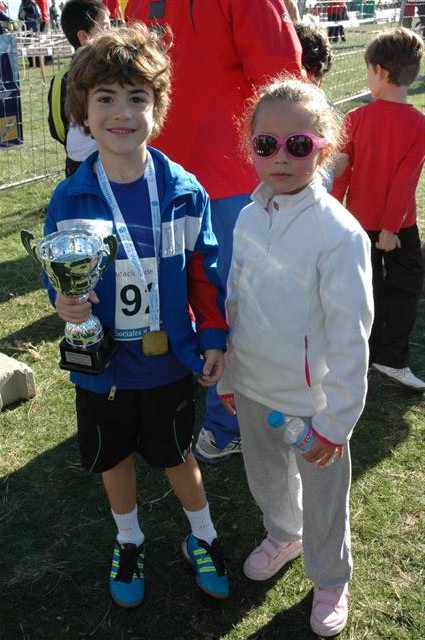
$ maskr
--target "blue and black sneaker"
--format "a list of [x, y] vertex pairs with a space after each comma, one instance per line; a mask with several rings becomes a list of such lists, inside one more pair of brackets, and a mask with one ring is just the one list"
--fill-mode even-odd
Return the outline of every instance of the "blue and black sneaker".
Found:
[[184, 556], [194, 567], [197, 575], [196, 580], [199, 587], [207, 594], [215, 598], [224, 599], [229, 596], [229, 582], [226, 573], [223, 549], [221, 544], [216, 538], [210, 545], [190, 534], [182, 545], [182, 549]]
[[117, 542], [115, 544], [110, 574], [110, 591], [112, 599], [120, 606], [129, 608], [138, 606], [143, 600], [145, 590], [144, 567], [145, 546], [144, 543], [138, 547], [134, 544], [121, 544]]

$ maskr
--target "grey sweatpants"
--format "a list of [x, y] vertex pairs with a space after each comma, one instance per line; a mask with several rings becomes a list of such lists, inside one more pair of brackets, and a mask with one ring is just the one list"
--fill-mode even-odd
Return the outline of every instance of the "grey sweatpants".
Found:
[[262, 512], [264, 526], [267, 532], [278, 541], [295, 541], [302, 537], [307, 575], [317, 586], [331, 588], [345, 584], [351, 578], [352, 562], [350, 550], [349, 497], [351, 478], [351, 466], [349, 445], [344, 446], [344, 454], [342, 459], [337, 458], [331, 465], [321, 468], [304, 460], [300, 453], [284, 443], [282, 429], [274, 429], [268, 426], [267, 417], [271, 409], [236, 392], [235, 400], [242, 442], [243, 458], [250, 491]]

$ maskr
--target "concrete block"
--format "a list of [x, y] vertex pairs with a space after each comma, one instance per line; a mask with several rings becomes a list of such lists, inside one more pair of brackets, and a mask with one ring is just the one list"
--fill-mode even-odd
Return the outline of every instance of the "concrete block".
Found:
[[29, 366], [13, 358], [0, 353], [0, 411], [5, 406], [21, 400], [26, 400], [35, 396], [36, 391], [33, 371]]

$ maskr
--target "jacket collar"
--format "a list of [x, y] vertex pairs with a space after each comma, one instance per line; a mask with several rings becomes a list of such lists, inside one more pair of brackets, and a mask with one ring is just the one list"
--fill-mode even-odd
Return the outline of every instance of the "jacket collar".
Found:
[[297, 194], [289, 195], [274, 195], [271, 188], [263, 182], [255, 189], [250, 198], [267, 211], [272, 203], [276, 203], [277, 208], [291, 208], [292, 212], [296, 213], [317, 201], [321, 199], [326, 190], [323, 185], [319, 174], [313, 181]]
[[[194, 176], [185, 171], [180, 165], [171, 161], [163, 153], [152, 147], [148, 147], [155, 162], [159, 162], [163, 168], [166, 190], [163, 206], [170, 200], [176, 197], [197, 191], [200, 188]], [[102, 194], [96, 177], [93, 170], [93, 166], [98, 157], [98, 151], [94, 151], [83, 163], [78, 169], [74, 175], [70, 178], [69, 191], [69, 196], [77, 196], [90, 193], [102, 198]]]

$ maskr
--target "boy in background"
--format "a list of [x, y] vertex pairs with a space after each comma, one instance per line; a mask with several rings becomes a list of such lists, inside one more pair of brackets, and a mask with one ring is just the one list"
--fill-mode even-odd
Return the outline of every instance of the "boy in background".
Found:
[[[65, 112], [66, 89], [68, 72], [69, 67], [65, 66], [56, 73], [51, 82], [48, 94], [48, 123], [51, 136], [65, 146], [66, 152], [65, 173], [67, 177], [73, 174], [80, 165], [96, 148], [96, 144], [92, 137], [84, 132], [82, 127], [72, 124]], [[99, 0], [70, 0], [64, 5], [61, 15], [61, 27], [69, 42], [76, 50], [87, 42], [89, 38], [109, 27], [109, 15], [107, 7]]]
[[348, 154], [349, 166], [343, 174], [335, 180], [332, 193], [341, 203], [346, 197], [346, 206], [367, 231], [372, 243], [371, 252], [375, 308], [375, 318], [370, 339], [370, 363], [372, 367], [393, 380], [418, 391], [425, 391], [425, 382], [414, 375], [408, 365], [409, 339], [415, 323], [419, 298], [423, 282], [423, 263], [417, 223], [415, 193], [425, 158], [425, 116], [407, 102], [407, 90], [417, 77], [424, 52], [424, 44], [421, 38], [411, 30], [400, 27], [380, 34], [366, 48], [367, 80], [374, 102], [346, 113], [344, 128], [346, 139], [342, 150]]

